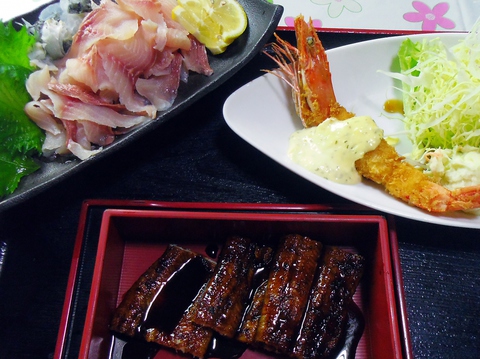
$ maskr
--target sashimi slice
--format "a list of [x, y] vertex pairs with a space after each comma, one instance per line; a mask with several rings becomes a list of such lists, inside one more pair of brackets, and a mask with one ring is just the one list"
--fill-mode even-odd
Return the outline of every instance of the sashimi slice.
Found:
[[146, 98], [155, 106], [158, 111], [163, 111], [170, 107], [173, 103], [176, 97], [180, 80], [182, 61], [182, 56], [177, 53], [169, 68], [170, 68], [170, 73], [165, 75], [146, 79], [139, 78], [136, 83], [136, 91]]

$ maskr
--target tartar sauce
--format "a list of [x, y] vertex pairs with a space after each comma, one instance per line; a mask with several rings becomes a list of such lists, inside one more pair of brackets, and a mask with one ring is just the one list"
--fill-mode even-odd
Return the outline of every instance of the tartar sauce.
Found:
[[365, 153], [377, 148], [383, 136], [383, 130], [378, 127], [370, 116], [359, 116], [340, 121], [334, 118], [329, 118], [316, 127], [308, 128], [297, 131], [291, 135], [289, 145], [289, 156], [293, 161], [314, 173], [329, 180], [344, 184], [354, 184], [360, 182], [361, 178], [355, 167], [355, 161], [363, 157]]

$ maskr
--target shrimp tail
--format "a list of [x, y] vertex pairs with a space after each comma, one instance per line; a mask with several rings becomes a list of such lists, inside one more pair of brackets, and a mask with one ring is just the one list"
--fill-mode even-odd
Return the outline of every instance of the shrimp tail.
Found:
[[369, 179], [385, 187], [385, 190], [393, 196], [402, 200], [412, 205], [426, 210], [430, 212], [441, 212], [462, 210], [466, 210], [480, 207], [480, 186], [473, 186], [451, 191], [434, 182], [420, 170], [409, 163], [405, 161], [404, 157], [400, 156], [393, 147], [388, 144], [385, 140], [382, 140], [377, 148], [367, 153], [355, 163], [357, 171], [364, 177]]
[[302, 16], [297, 16], [294, 21], [296, 33], [297, 46], [299, 53], [299, 71], [297, 71], [299, 77], [299, 81], [303, 89], [302, 94], [303, 99], [300, 104], [300, 111], [305, 118], [306, 127], [316, 126], [321, 123], [325, 118], [334, 117], [340, 120], [351, 118], [355, 115], [341, 106], [337, 101], [331, 77], [330, 65], [323, 45], [319, 38], [311, 18], [307, 24]]
[[476, 208], [480, 208], [480, 186], [471, 186], [467, 187], [461, 188], [451, 191], [451, 201], [447, 207], [447, 210], [453, 211], [456, 210], [468, 210]]
[[294, 21], [297, 43], [297, 48], [275, 35], [276, 43], [270, 45], [273, 55], [267, 51], [263, 52], [272, 59], [279, 67], [280, 73], [267, 71], [285, 80], [292, 87], [292, 95], [297, 113], [305, 127], [315, 127], [329, 117], [333, 117], [342, 120], [355, 116], [337, 102], [333, 86], [329, 64], [325, 50], [316, 32], [311, 19], [308, 24], [300, 14]]

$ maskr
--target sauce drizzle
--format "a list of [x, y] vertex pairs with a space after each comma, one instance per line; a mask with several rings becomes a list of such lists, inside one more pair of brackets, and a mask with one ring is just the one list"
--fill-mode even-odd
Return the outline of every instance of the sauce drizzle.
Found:
[[386, 112], [391, 113], [395, 113], [404, 114], [403, 103], [403, 101], [398, 99], [389, 99], [385, 101], [383, 108]]
[[171, 333], [175, 328], [185, 312], [195, 298], [210, 274], [210, 272], [204, 258], [198, 256], [189, 260], [172, 275], [167, 282], [158, 292], [146, 312], [142, 324], [138, 327], [141, 333], [153, 328]]

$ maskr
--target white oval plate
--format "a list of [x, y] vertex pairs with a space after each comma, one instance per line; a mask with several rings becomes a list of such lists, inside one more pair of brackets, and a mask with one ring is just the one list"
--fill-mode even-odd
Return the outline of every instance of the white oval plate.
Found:
[[[331, 192], [359, 204], [397, 216], [436, 224], [470, 228], [480, 228], [480, 216], [475, 216], [460, 212], [454, 212], [443, 214], [432, 214], [409, 205], [387, 194], [383, 188], [367, 180], [355, 185], [344, 185], [329, 181], [310, 172], [291, 161], [287, 156], [288, 142], [291, 134], [302, 126], [293, 106], [290, 89], [274, 75], [267, 74], [247, 84], [232, 94], [225, 102], [223, 111], [226, 122], [231, 129], [246, 141], [271, 158], [295, 173]], [[394, 90], [394, 80], [377, 70], [391, 71], [396, 69], [396, 55], [401, 42], [408, 36], [415, 41], [420, 40], [425, 37], [441, 37], [445, 44], [452, 45], [464, 38], [465, 34], [424, 34], [384, 38], [352, 44], [327, 51], [335, 90], [338, 102], [357, 115], [370, 115], [384, 131], [386, 136], [393, 135], [401, 139], [396, 151], [403, 155], [411, 150], [411, 143], [401, 132], [404, 128], [399, 118], [382, 111], [384, 102], [388, 99], [402, 97]]]

